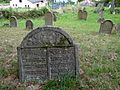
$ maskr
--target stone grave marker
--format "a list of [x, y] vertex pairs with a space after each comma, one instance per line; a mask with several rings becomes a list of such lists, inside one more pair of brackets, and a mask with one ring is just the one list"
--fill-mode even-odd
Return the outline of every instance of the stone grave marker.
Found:
[[111, 20], [106, 20], [102, 23], [101, 23], [99, 32], [102, 33], [107, 34], [111, 34], [114, 24], [113, 23]]
[[83, 11], [86, 11], [86, 8], [84, 6]]
[[120, 23], [117, 23], [115, 26], [115, 30], [119, 33], [120, 33]]
[[31, 20], [27, 20], [26, 23], [26, 29], [33, 29], [33, 22]]
[[97, 22], [100, 23], [102, 23], [104, 21], [103, 12], [103, 8], [99, 9], [99, 13], [98, 11], [99, 15], [99, 18]]
[[55, 23], [57, 21], [57, 17], [55, 13], [53, 13]]
[[87, 20], [87, 14], [88, 16], [87, 11], [79, 10], [78, 13], [78, 19], [81, 20]]
[[46, 81], [63, 76], [64, 76], [67, 74], [75, 75], [79, 75], [80, 73], [79, 65], [79, 61], [78, 48], [76, 44], [74, 44], [70, 36], [65, 32], [61, 29], [57, 27], [47, 26], [43, 27], [40, 27], [36, 29], [35, 29], [29, 33], [28, 34], [23, 40], [18, 48], [17, 47], [19, 66], [19, 77], [21, 81], [31, 81], [36, 79], [42, 82]]
[[53, 25], [53, 23], [54, 17], [52, 12], [48, 11], [49, 12], [45, 13], [45, 25]]
[[80, 10], [78, 12], [78, 19], [81, 20], [82, 20], [82, 16], [83, 12], [84, 11]]
[[82, 16], [82, 20], [87, 20], [87, 11], [83, 11]]
[[15, 16], [11, 16], [10, 19], [10, 26], [13, 27], [17, 27], [17, 18]]
[[0, 18], [2, 18], [3, 17], [3, 13], [1, 11], [0, 13]]

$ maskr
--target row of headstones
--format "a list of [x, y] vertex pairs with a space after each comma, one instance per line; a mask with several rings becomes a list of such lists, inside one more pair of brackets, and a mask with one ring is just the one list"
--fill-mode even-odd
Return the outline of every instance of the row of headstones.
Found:
[[[99, 32], [101, 33], [110, 34], [111, 34], [114, 24], [113, 23], [111, 20], [104, 20], [102, 16], [100, 19], [99, 17], [99, 22], [101, 23]], [[49, 11], [45, 14], [45, 25], [53, 25], [53, 22], [56, 21], [56, 17], [57, 18], [55, 14]], [[83, 20], [87, 20], [87, 11], [84, 9], [80, 9], [78, 12], [78, 19]], [[10, 26], [17, 27], [17, 18], [14, 16], [13, 15], [10, 19]], [[27, 20], [26, 23], [26, 29], [33, 29], [33, 22], [31, 20]], [[118, 31], [120, 31], [119, 29], [120, 27], [118, 24], [117, 27]]]
[[[17, 18], [15, 16], [11, 16], [10, 19], [10, 27], [17, 27], [18, 25]], [[26, 24], [26, 29], [33, 29], [33, 22], [31, 20], [27, 20], [25, 26]]]
[[[53, 21], [54, 23], [57, 19], [57, 18], [55, 14], [49, 11], [45, 14], [45, 25], [53, 25]], [[10, 26], [13, 27], [17, 27], [18, 26], [17, 19], [15, 16], [11, 16], [10, 19]], [[31, 20], [27, 20], [25, 26], [26, 24], [26, 29], [33, 29], [33, 22]]]

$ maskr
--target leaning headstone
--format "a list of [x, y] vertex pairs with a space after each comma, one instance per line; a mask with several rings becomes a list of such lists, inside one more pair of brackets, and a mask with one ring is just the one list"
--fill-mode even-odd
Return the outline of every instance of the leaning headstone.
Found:
[[55, 78], [62, 77], [66, 75], [78, 75], [80, 74], [79, 63], [79, 58], [77, 45], [73, 43], [73, 41], [69, 35], [61, 29], [57, 27], [46, 26], [44, 27], [40, 27], [36, 29], [29, 33], [28, 34], [23, 40], [20, 46], [17, 48], [19, 65], [19, 77], [21, 81], [28, 81], [37, 80], [42, 82], [50, 80]]
[[53, 13], [55, 23], [57, 21], [57, 17], [55, 13]]
[[79, 10], [78, 13], [78, 19], [81, 20], [82, 20], [83, 11], [81, 10]]
[[99, 32], [102, 33], [107, 34], [111, 34], [113, 27], [114, 24], [113, 23], [111, 20], [106, 20], [102, 23], [101, 23]]
[[102, 23], [104, 21], [103, 14], [103, 9], [102, 7], [99, 11], [99, 18], [97, 22], [100, 23]]
[[17, 27], [17, 18], [15, 16], [11, 16], [10, 19], [10, 26], [13, 27]]
[[48, 11], [49, 12], [45, 13], [45, 25], [53, 25], [53, 23], [54, 17], [52, 12]]
[[31, 20], [27, 20], [26, 23], [26, 29], [33, 29], [33, 22]]
[[82, 20], [87, 20], [87, 11], [83, 11], [82, 16]]

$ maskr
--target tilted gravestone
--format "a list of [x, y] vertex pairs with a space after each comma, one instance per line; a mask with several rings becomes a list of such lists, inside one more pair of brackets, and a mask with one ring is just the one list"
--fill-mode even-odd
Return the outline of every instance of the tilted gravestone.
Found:
[[17, 27], [17, 18], [15, 16], [11, 16], [10, 19], [10, 26], [13, 27]]
[[106, 20], [102, 23], [101, 23], [99, 32], [102, 33], [107, 34], [111, 34], [114, 24], [113, 23], [111, 20]]
[[87, 11], [79, 10], [78, 13], [78, 19], [81, 20], [87, 20], [87, 14], [88, 16]]
[[26, 23], [26, 29], [33, 29], [33, 22], [31, 20], [27, 20]]
[[45, 13], [45, 25], [53, 25], [53, 23], [54, 17], [52, 12], [49, 11]]
[[79, 69], [79, 58], [77, 45], [74, 44], [70, 36], [65, 32], [61, 29], [57, 27], [46, 26], [44, 27], [40, 27], [30, 32], [23, 40], [20, 46], [17, 48], [19, 65], [19, 72], [20, 72], [19, 76], [21, 81], [29, 81], [37, 79], [38, 80], [42, 82], [46, 81], [63, 76], [67, 74], [76, 75], [80, 74]]

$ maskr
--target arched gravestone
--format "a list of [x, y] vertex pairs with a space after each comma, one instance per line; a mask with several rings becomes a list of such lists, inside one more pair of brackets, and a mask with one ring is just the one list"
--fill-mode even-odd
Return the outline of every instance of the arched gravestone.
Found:
[[26, 23], [26, 29], [33, 29], [33, 22], [31, 20], [27, 20]]
[[73, 42], [69, 35], [65, 32], [59, 28], [57, 27], [46, 26], [44, 27], [40, 27], [30, 32], [23, 40], [21, 44], [17, 49], [18, 53], [19, 67], [20, 72], [19, 76], [21, 81], [30, 81], [34, 79], [37, 79], [42, 82], [50, 80], [54, 78], [60, 77], [66, 75], [66, 74], [77, 75], [80, 73], [79, 70], [79, 62], [78, 49], [76, 45]]
[[52, 12], [48, 11], [49, 12], [45, 13], [45, 25], [53, 25], [53, 23], [54, 17]]
[[87, 20], [87, 11], [83, 11], [82, 16], [82, 20]]
[[81, 20], [82, 20], [82, 17], [83, 13], [82, 15], [83, 11], [81, 10], [79, 10], [78, 13], [78, 19]]
[[10, 19], [10, 26], [13, 27], [17, 27], [17, 18], [15, 16], [11, 16]]
[[99, 32], [102, 33], [107, 34], [111, 34], [114, 24], [113, 23], [111, 20], [106, 20], [102, 23], [101, 23]]

